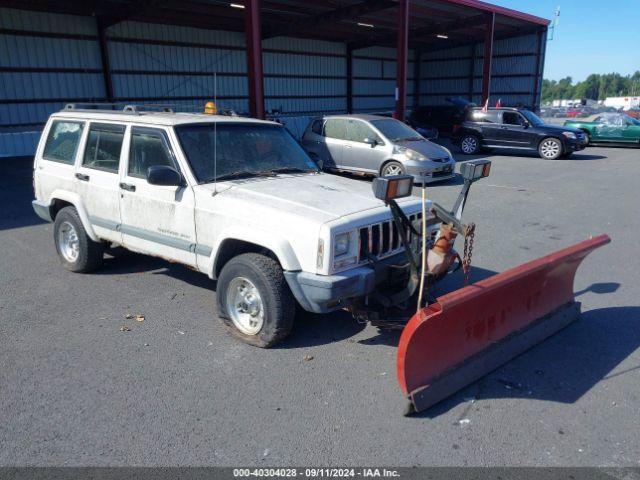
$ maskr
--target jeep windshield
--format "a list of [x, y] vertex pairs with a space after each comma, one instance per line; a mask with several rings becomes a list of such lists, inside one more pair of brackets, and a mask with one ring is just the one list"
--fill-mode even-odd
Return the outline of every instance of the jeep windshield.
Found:
[[213, 123], [180, 125], [175, 127], [180, 143], [198, 183], [207, 183], [219, 180], [276, 175], [282, 173], [318, 172], [318, 167], [287, 131], [283, 127], [270, 124], [218, 122], [217, 125]]

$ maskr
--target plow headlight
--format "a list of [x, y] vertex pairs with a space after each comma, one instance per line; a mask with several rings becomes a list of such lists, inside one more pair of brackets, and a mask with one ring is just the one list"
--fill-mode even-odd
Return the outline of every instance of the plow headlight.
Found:
[[472, 182], [485, 177], [489, 176], [490, 172], [491, 165], [491, 161], [487, 160], [476, 160], [461, 164], [460, 173], [464, 179]]
[[414, 179], [412, 175], [396, 175], [398, 176], [378, 177], [373, 180], [372, 189], [375, 197], [388, 203], [390, 200], [410, 196], [412, 192], [412, 187]]

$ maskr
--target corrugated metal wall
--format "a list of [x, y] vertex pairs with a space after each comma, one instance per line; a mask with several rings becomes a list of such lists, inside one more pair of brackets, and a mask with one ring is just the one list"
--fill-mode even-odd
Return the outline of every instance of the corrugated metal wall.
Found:
[[[421, 66], [420, 105], [438, 105], [447, 104], [445, 97], [462, 97], [481, 104], [483, 57], [484, 44], [480, 43], [473, 47], [466, 46], [453, 49], [433, 51], [423, 54]], [[534, 34], [494, 41], [490, 103], [494, 104], [499, 98], [504, 106], [521, 106], [532, 107], [539, 105], [542, 66], [544, 54], [540, 56], [539, 75], [536, 79], [536, 70], [538, 37]], [[535, 99], [533, 91], [538, 92]], [[546, 40], [543, 35], [543, 47]], [[472, 75], [473, 81], [469, 82]], [[534, 87], [537, 81], [538, 87]]]
[[101, 63], [94, 18], [43, 13], [0, 8], [0, 156], [32, 154], [37, 143], [41, 126], [51, 112], [60, 109], [65, 101], [72, 99], [84, 99], [91, 100], [104, 98], [104, 85], [101, 72]]
[[[42, 124], [50, 114], [71, 101], [103, 101], [108, 97], [103, 71], [96, 18], [0, 8], [0, 156], [33, 154]], [[114, 101], [120, 103], [144, 103], [167, 104], [180, 111], [201, 111], [205, 101], [217, 96], [219, 106], [243, 113], [248, 111], [247, 69], [244, 34], [128, 21], [109, 27], [106, 31], [108, 56]], [[269, 115], [280, 119], [295, 136], [300, 136], [311, 118], [317, 114], [347, 111], [347, 51], [344, 43], [276, 37], [263, 41], [265, 107]], [[469, 97], [480, 103], [483, 45], [422, 53], [419, 103], [423, 105], [443, 104], [447, 96]], [[395, 105], [396, 48], [370, 47], [352, 51], [352, 99], [354, 112], [391, 112]], [[526, 36], [496, 42], [494, 47], [492, 101], [501, 97], [503, 104], [537, 105], [537, 99], [533, 99], [537, 35]], [[407, 101], [409, 109], [414, 103], [414, 53], [409, 50]]]
[[[389, 112], [395, 110], [395, 99], [397, 54], [395, 48], [381, 47], [369, 47], [353, 51], [353, 112]], [[407, 106], [412, 106], [413, 90], [414, 52], [410, 49], [408, 55], [409, 60], [407, 68], [408, 75], [407, 90]]]

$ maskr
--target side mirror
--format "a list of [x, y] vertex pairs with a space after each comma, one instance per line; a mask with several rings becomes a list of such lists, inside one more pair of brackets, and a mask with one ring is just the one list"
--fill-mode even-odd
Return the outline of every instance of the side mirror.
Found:
[[373, 148], [379, 143], [373, 138], [368, 137], [364, 139], [364, 143], [369, 145]]
[[160, 186], [181, 186], [183, 183], [183, 177], [178, 171], [171, 167], [162, 165], [157, 166], [152, 166], [148, 168], [147, 175], [148, 184]]

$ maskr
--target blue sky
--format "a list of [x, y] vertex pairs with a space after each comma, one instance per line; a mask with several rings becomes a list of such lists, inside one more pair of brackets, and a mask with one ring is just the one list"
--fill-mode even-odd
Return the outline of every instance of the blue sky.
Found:
[[544, 78], [557, 80], [570, 75], [574, 81], [584, 80], [590, 73], [607, 73], [616, 72], [626, 75], [640, 69], [640, 0], [486, 0], [491, 3], [536, 15], [551, 20], [558, 5], [561, 12], [553, 40], [548, 42], [544, 74]]

